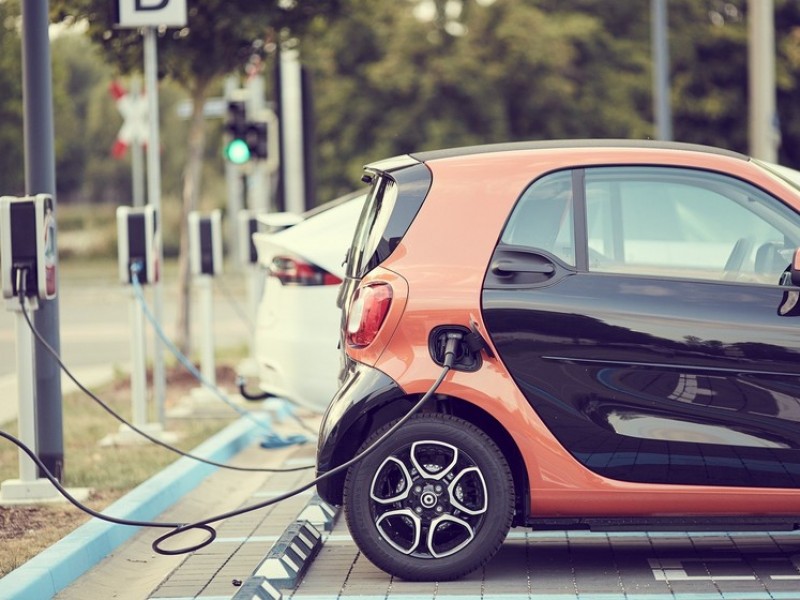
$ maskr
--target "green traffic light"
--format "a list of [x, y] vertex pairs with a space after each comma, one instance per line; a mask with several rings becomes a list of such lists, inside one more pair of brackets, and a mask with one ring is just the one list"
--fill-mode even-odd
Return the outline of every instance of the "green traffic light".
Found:
[[224, 153], [227, 160], [234, 164], [239, 165], [244, 164], [250, 160], [251, 154], [247, 143], [241, 139], [234, 139], [229, 142], [225, 148]]

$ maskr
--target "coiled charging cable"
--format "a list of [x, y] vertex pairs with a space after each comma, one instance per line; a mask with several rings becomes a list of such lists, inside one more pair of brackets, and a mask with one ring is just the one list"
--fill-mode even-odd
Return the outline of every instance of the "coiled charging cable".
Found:
[[[155, 552], [162, 555], [176, 555], [188, 553], [202, 548], [213, 542], [218, 533], [210, 524], [271, 506], [304, 492], [324, 480], [348, 469], [368, 456], [418, 412], [436, 391], [451, 368], [457, 354], [456, 350], [462, 336], [457, 333], [448, 334], [444, 356], [443, 367], [439, 375], [432, 385], [404, 416], [371, 445], [346, 462], [319, 476], [306, 484], [263, 502], [241, 508], [188, 524], [126, 520], [109, 516], [90, 509], [71, 496], [32, 451], [18, 439], [0, 430], [0, 436], [12, 442], [25, 452], [37, 465], [47, 478], [65, 498], [77, 508], [99, 519], [112, 523], [130, 526], [172, 529], [152, 542], [152, 547]], [[163, 544], [174, 537], [193, 530], [201, 530], [208, 534], [206, 538], [196, 544], [174, 549], [162, 548]]]

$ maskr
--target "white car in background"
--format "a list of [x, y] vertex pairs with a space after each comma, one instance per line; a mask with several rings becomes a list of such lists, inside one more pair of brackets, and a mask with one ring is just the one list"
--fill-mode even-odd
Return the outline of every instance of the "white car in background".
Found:
[[316, 412], [323, 412], [337, 389], [340, 364], [340, 353], [338, 348], [341, 312], [336, 303], [339, 286], [344, 275], [344, 263], [366, 195], [360, 192], [334, 200], [293, 219], [285, 214], [266, 215], [262, 220], [269, 226], [283, 228], [273, 233], [259, 232], [253, 234], [259, 264], [266, 269], [266, 280], [257, 312], [254, 351], [262, 394], [248, 398], [278, 396]]

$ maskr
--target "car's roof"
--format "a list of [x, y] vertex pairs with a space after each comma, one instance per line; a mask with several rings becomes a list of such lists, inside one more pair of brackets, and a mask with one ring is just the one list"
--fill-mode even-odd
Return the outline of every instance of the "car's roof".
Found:
[[420, 162], [427, 162], [433, 160], [478, 154], [527, 150], [575, 149], [622, 148], [632, 148], [674, 150], [700, 152], [725, 156], [742, 160], [749, 160], [749, 156], [725, 149], [703, 145], [678, 142], [669, 142], [653, 140], [619, 139], [571, 139], [564, 140], [528, 141], [470, 146], [409, 153], [411, 157]]
[[416, 164], [442, 159], [453, 158], [481, 154], [532, 150], [597, 149], [628, 149], [663, 150], [704, 153], [704, 154], [720, 156], [746, 161], [750, 160], [749, 156], [733, 151], [716, 147], [689, 143], [652, 140], [620, 139], [570, 139], [564, 140], [526, 141], [458, 147], [436, 150], [413, 152], [373, 162], [365, 166], [366, 173], [389, 172]]

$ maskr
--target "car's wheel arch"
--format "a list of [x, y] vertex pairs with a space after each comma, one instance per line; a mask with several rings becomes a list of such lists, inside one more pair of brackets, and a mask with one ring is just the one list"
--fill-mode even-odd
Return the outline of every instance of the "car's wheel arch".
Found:
[[[421, 412], [451, 414], [469, 422], [490, 437], [502, 453], [511, 471], [514, 483], [516, 503], [512, 526], [524, 524], [528, 516], [530, 504], [529, 485], [526, 466], [519, 448], [502, 424], [489, 413], [476, 405], [454, 396], [438, 395], [422, 408]], [[383, 402], [374, 404], [352, 423], [345, 434], [341, 435], [332, 458], [332, 465], [340, 465], [349, 460], [354, 456], [363, 441], [367, 439], [377, 430], [407, 414], [421, 397], [416, 395], [407, 395], [400, 398], [388, 398]], [[345, 473], [334, 476], [327, 486], [328, 500], [336, 504], [342, 504]]]

